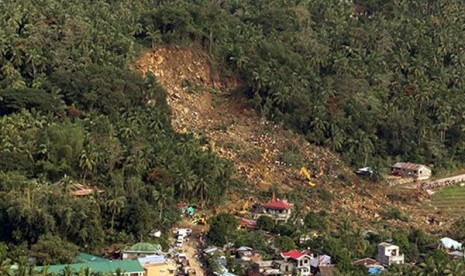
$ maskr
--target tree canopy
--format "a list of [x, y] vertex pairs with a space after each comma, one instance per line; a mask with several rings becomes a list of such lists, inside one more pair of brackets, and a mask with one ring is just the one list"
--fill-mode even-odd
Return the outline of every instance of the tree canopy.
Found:
[[[465, 5], [462, 1], [364, 0], [291, 0], [287, 1], [253, 0], [230, 1], [140, 0], [87, 1], [37, 0], [35, 1], [0, 1], [0, 211], [0, 240], [15, 248], [39, 251], [53, 242], [73, 243], [81, 249], [98, 252], [108, 243], [147, 238], [151, 227], [169, 228], [177, 218], [176, 201], [187, 201], [211, 206], [221, 201], [232, 182], [233, 168], [230, 162], [214, 154], [205, 142], [189, 134], [178, 134], [172, 128], [165, 93], [154, 76], [140, 76], [129, 68], [132, 60], [144, 50], [164, 44], [189, 45], [203, 49], [222, 76], [237, 78], [242, 85], [240, 90], [263, 115], [298, 131], [310, 141], [331, 148], [353, 165], [376, 164], [382, 166], [399, 159], [444, 167], [463, 164], [465, 155], [464, 78], [464, 20]], [[226, 241], [236, 225], [234, 218], [218, 216], [212, 223], [218, 228], [209, 236], [216, 244]], [[350, 266], [347, 252], [339, 248], [334, 240], [328, 239], [323, 243], [343, 265]], [[316, 226], [317, 218], [310, 214], [305, 221], [312, 230]], [[84, 196], [76, 196], [76, 190], [89, 187], [94, 191]], [[44, 256], [44, 262], [61, 261], [52, 256]], [[457, 237], [463, 236], [452, 227], [451, 232]], [[290, 232], [284, 226], [276, 232]]]

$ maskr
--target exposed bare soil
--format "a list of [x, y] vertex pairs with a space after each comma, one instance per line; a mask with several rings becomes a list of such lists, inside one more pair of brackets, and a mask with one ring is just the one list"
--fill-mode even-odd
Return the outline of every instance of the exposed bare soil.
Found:
[[[432, 214], [436, 211], [422, 209], [424, 196], [415, 189], [406, 189], [375, 184], [361, 184], [358, 178], [343, 163], [338, 156], [326, 149], [309, 143], [297, 134], [262, 118], [252, 107], [246, 99], [234, 92], [240, 83], [233, 78], [220, 80], [210, 66], [210, 59], [203, 52], [194, 49], [166, 46], [144, 53], [133, 65], [133, 69], [144, 73], [150, 70], [168, 91], [168, 100], [173, 112], [173, 127], [180, 132], [191, 132], [198, 136], [207, 138], [214, 152], [233, 161], [237, 170], [236, 177], [249, 183], [241, 195], [234, 193], [230, 194], [231, 201], [223, 210], [239, 210], [244, 203], [247, 194], [255, 195], [259, 191], [266, 191], [275, 183], [283, 192], [297, 189], [304, 192], [312, 189], [299, 173], [299, 168], [283, 162], [285, 156], [292, 152], [301, 159], [306, 167], [313, 173], [322, 173], [320, 179], [313, 179], [317, 186], [329, 192], [333, 198], [330, 204], [314, 198], [301, 203], [309, 209], [326, 209], [331, 213], [347, 213], [360, 226], [370, 227], [373, 223], [383, 221], [381, 211], [392, 207], [397, 208], [409, 217], [408, 223], [394, 220], [388, 222], [393, 225], [416, 226], [431, 231], [440, 230], [439, 226], [428, 225], [425, 218], [429, 215], [434, 215], [441, 220], [441, 214]], [[407, 204], [393, 198], [392, 194], [398, 194], [407, 199]]]

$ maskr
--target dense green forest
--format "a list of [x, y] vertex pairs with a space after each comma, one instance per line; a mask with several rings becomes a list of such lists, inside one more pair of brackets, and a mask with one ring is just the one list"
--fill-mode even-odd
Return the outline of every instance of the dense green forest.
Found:
[[[166, 232], [179, 216], [175, 203], [184, 201], [212, 205], [222, 200], [230, 183], [233, 170], [231, 163], [213, 154], [203, 141], [196, 139], [191, 135], [175, 133], [171, 127], [170, 114], [163, 90], [152, 76], [143, 78], [129, 69], [129, 64], [144, 47], [137, 40], [146, 7], [153, 4], [146, 2], [120, 1], [111, 4], [104, 1], [7, 1], [0, 3], [0, 115], [0, 240], [10, 245], [10, 259], [31, 255], [38, 258], [39, 263], [53, 263], [61, 260], [40, 257], [47, 247], [50, 252], [57, 250], [57, 243], [75, 253], [74, 244], [84, 251], [101, 253], [104, 247], [116, 243], [129, 243], [146, 239], [153, 228]], [[71, 194], [80, 185], [94, 188], [96, 192], [83, 198]]]
[[197, 1], [164, 1], [165, 5], [143, 15], [142, 32], [136, 37], [153, 40], [153, 33], [160, 33], [165, 43], [196, 42], [208, 50], [223, 73], [236, 75], [244, 82], [244, 91], [254, 102], [257, 108], [265, 115], [303, 133], [310, 141], [327, 146], [340, 153], [350, 162], [357, 165], [370, 164], [388, 165], [395, 159], [413, 161], [444, 167], [462, 164], [465, 147], [463, 133], [464, 125], [462, 88], [464, 33], [462, 28], [465, 23], [462, 16], [465, 6], [461, 1], [414, 1], [410, 0], [384, 1], [379, 0], [353, 1], [332, 0], [326, 1], [264, 1]]
[[[142, 77], [130, 70], [129, 65], [141, 52], [157, 45], [171, 44], [201, 48], [208, 54], [221, 76], [238, 78], [244, 86], [240, 89], [263, 115], [303, 134], [309, 141], [332, 148], [354, 165], [373, 164], [383, 166], [396, 159], [434, 164], [439, 167], [457, 166], [464, 163], [465, 143], [465, 125], [463, 88], [465, 33], [465, 4], [460, 1], [368, 0], [351, 1], [335, 0], [214, 0], [210, 1], [152, 0], [82, 0], [72, 1], [50, 0], [0, 1], [0, 199], [0, 240], [10, 247], [9, 259], [30, 254], [44, 263], [50, 262], [34, 252], [34, 248], [46, 247], [55, 248], [57, 242], [66, 247], [98, 252], [107, 244], [143, 240], [153, 228], [166, 229], [177, 220], [175, 202], [190, 201], [212, 206], [222, 201], [228, 187], [240, 184], [232, 178], [233, 165], [213, 154], [204, 141], [173, 131], [163, 89], [153, 76]], [[103, 190], [85, 197], [74, 197], [71, 192], [77, 183]]]

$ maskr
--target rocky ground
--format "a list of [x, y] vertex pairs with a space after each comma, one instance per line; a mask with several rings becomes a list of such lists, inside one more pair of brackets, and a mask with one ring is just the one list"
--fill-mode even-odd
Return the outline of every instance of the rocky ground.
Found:
[[[240, 210], [248, 195], [256, 195], [258, 191], [267, 191], [274, 183], [283, 192], [292, 190], [305, 191], [314, 189], [323, 189], [331, 194], [331, 204], [315, 197], [301, 204], [308, 209], [325, 209], [332, 213], [347, 213], [361, 226], [369, 226], [387, 219], [381, 213], [389, 208], [397, 208], [408, 217], [408, 223], [397, 220], [388, 221], [392, 225], [416, 226], [433, 231], [440, 230], [439, 226], [426, 224], [426, 217], [432, 215], [435, 210], [424, 210], [421, 203], [425, 196], [415, 189], [406, 189], [380, 184], [365, 183], [357, 178], [344, 164], [337, 155], [324, 148], [308, 143], [297, 134], [280, 126], [266, 120], [259, 115], [245, 98], [234, 92], [240, 83], [233, 78], [219, 80], [218, 76], [211, 69], [209, 57], [202, 52], [191, 48], [161, 47], [143, 54], [133, 65], [133, 69], [144, 73], [150, 70], [168, 91], [168, 100], [173, 112], [173, 127], [180, 132], [190, 132], [200, 137], [206, 137], [209, 141], [211, 148], [218, 154], [233, 161], [237, 172], [236, 177], [248, 183], [247, 188], [240, 194], [232, 193], [227, 210]], [[317, 184], [315, 188], [308, 186], [307, 182], [299, 172], [300, 164], [308, 168], [310, 172], [321, 176], [312, 180]], [[289, 162], [299, 162], [299, 167]]]

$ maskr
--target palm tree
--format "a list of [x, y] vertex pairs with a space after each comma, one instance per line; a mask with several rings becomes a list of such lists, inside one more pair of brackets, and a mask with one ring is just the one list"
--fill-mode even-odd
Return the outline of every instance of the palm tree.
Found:
[[90, 268], [86, 267], [87, 268], [82, 268], [76, 276], [91, 276], [96, 275], [95, 273], [91, 272]]
[[83, 182], [85, 182], [86, 178], [88, 173], [93, 171], [97, 165], [96, 158], [95, 154], [93, 154], [84, 149], [84, 151], [83, 149], [79, 158], [79, 164], [80, 168], [84, 170], [83, 178]]
[[111, 210], [111, 222], [110, 231], [113, 232], [114, 226], [114, 222], [116, 215], [120, 214], [121, 212], [124, 208], [126, 204], [126, 197], [124, 196], [117, 196], [117, 195], [115, 191], [114, 197], [108, 200], [106, 203], [108, 209]]
[[61, 271], [60, 276], [74, 276], [74, 272], [71, 266], [67, 266]]
[[332, 150], [337, 151], [341, 149], [344, 142], [344, 134], [342, 130], [333, 122], [330, 126], [329, 130], [330, 132], [330, 136], [331, 137], [327, 138], [326, 143], [330, 146]]
[[166, 207], [174, 197], [174, 189], [172, 186], [164, 185], [159, 185], [158, 189], [154, 189], [152, 192], [152, 196], [153, 200], [157, 203], [159, 211], [159, 219], [161, 220], [163, 217], [163, 212]]
[[12, 264], [11, 260], [6, 257], [6, 252], [4, 247], [2, 243], [1, 246], [2, 247], [0, 250], [2, 251], [0, 254], [1, 254], [0, 259], [0, 274], [2, 275], [9, 276], [13, 276], [13, 273], [11, 269]]

